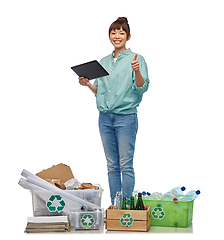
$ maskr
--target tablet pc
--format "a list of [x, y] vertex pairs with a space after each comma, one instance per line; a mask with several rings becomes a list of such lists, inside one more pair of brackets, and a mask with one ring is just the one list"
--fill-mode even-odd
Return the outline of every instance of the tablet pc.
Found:
[[109, 74], [102, 66], [98, 61], [94, 60], [83, 64], [82, 64], [71, 67], [72, 70], [80, 77], [84, 77], [89, 79], [90, 80], [101, 77], [109, 75]]

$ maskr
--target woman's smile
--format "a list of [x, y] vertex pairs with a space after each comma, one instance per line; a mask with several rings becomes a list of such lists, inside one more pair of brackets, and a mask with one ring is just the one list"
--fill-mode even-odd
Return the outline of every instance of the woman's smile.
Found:
[[116, 40], [115, 39], [114, 44], [118, 45], [121, 44], [122, 40]]

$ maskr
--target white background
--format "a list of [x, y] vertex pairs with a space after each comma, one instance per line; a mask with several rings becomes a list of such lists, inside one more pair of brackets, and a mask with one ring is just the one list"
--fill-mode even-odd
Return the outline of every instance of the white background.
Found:
[[[93, 60], [98, 60], [114, 51], [108, 37], [108, 28], [117, 17], [124, 16], [128, 18], [132, 36], [127, 45], [132, 51], [143, 55], [148, 65], [150, 84], [149, 90], [145, 94], [138, 110], [139, 126], [134, 163], [136, 178], [136, 190], [153, 192], [159, 191], [164, 193], [174, 187], [184, 185], [188, 191], [200, 188], [201, 194], [195, 202], [194, 210], [193, 235], [175, 235], [171, 238], [183, 238], [213, 235], [221, 230], [223, 190], [223, 146], [224, 142], [223, 91], [224, 42], [223, 29], [223, 1], [180, 1], [99, 1], [57, 1], [32, 1], [28, 0], [12, 1], [8, 0], [0, 3], [1, 38], [0, 51], [1, 64], [0, 69], [0, 118], [1, 190], [1, 230], [10, 235], [32, 239], [42, 238], [60, 239], [62, 235], [24, 234], [27, 216], [32, 216], [31, 194], [17, 184], [23, 168], [35, 173], [59, 163], [65, 163], [71, 167], [76, 178], [82, 182], [100, 183], [103, 187], [102, 207], [106, 209], [110, 204], [106, 164], [98, 128], [98, 112], [93, 94], [85, 87], [79, 85], [77, 76], [69, 67]], [[98, 238], [116, 238], [120, 235], [104, 234]], [[166, 235], [150, 234], [150, 238], [162, 238]], [[71, 233], [67, 238], [77, 237]]]

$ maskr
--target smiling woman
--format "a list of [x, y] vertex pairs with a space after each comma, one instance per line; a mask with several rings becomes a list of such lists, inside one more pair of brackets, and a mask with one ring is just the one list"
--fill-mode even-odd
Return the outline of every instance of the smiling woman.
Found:
[[115, 50], [109, 55], [101, 59], [100, 63], [110, 74], [107, 76], [96, 79], [92, 85], [87, 78], [80, 77], [79, 81], [82, 86], [86, 86], [90, 88], [96, 96], [97, 107], [99, 111], [99, 129], [104, 150], [107, 162], [109, 187], [110, 187], [111, 202], [113, 206], [116, 192], [123, 191], [123, 197], [130, 198], [134, 189], [135, 179], [135, 175], [133, 165], [133, 160], [135, 148], [135, 141], [138, 128], [137, 109], [142, 99], [143, 93], [147, 91], [149, 83], [147, 64], [142, 56], [133, 52], [129, 49], [126, 49], [126, 43], [130, 38], [130, 28], [127, 19], [122, 17], [113, 22], [109, 29], [109, 38]]

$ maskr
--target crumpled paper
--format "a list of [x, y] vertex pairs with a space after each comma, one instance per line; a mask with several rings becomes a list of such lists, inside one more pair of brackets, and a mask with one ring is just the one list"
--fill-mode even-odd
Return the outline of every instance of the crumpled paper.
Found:
[[80, 187], [77, 189], [81, 190], [90, 189], [98, 190], [99, 188], [99, 186], [95, 186], [90, 183], [82, 183]]
[[81, 183], [75, 178], [73, 178], [69, 180], [64, 183], [64, 184], [66, 188], [66, 190], [71, 190], [79, 188], [81, 185]]
[[46, 179], [46, 181], [50, 183], [63, 190], [67, 189], [66, 188], [66, 187], [62, 180], [60, 179]]

